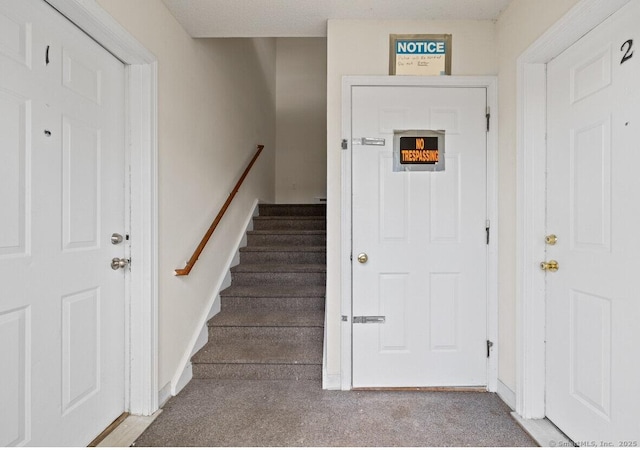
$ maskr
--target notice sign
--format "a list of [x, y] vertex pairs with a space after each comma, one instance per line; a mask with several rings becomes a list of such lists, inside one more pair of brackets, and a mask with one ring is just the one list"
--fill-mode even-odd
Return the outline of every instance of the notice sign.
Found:
[[393, 147], [393, 172], [440, 172], [445, 170], [445, 131], [441, 130], [426, 130], [394, 130]]
[[398, 35], [394, 34], [390, 36], [390, 67], [389, 71], [390, 75], [451, 75], [451, 35]]
[[437, 164], [439, 161], [438, 137], [400, 137], [400, 164]]

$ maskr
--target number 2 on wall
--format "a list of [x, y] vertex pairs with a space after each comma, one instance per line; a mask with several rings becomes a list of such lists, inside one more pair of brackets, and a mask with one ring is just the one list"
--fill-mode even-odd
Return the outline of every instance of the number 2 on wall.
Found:
[[633, 43], [633, 39], [629, 39], [623, 43], [620, 49], [624, 54], [620, 63], [621, 64], [625, 63], [625, 62], [633, 57], [634, 52], [632, 51]]

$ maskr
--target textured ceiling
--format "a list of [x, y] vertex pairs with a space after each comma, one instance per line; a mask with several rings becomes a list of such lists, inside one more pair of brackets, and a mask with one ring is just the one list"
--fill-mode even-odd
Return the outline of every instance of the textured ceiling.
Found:
[[454, 19], [488, 20], [496, 19], [512, 0], [163, 0], [166, 6], [192, 37], [326, 37], [326, 20], [331, 19], [382, 19], [386, 20], [413, 19], [449, 20]]

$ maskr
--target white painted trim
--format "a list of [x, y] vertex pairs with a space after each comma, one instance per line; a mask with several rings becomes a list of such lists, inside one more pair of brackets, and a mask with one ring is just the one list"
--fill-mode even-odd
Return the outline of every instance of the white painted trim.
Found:
[[540, 447], [574, 447], [574, 443], [567, 437], [551, 422], [547, 419], [524, 419], [516, 413], [512, 411], [511, 415], [518, 423]]
[[130, 183], [130, 224], [132, 265], [128, 283], [128, 297], [129, 307], [126, 318], [129, 339], [127, 352], [129, 373], [125, 377], [125, 387], [127, 391], [127, 409], [131, 414], [152, 415], [158, 408], [158, 264], [157, 147], [157, 70], [156, 58], [93, 0], [46, 0], [55, 8], [124, 63], [126, 76], [126, 103], [127, 107], [126, 128]]
[[341, 321], [341, 343], [340, 386], [342, 390], [350, 390], [352, 386], [352, 327], [351, 320], [353, 316], [352, 303], [352, 263], [351, 259], [352, 243], [352, 228], [351, 224], [352, 198], [351, 178], [352, 174], [351, 143], [351, 121], [352, 87], [357, 81], [352, 77], [342, 77], [342, 110], [341, 114], [343, 142], [347, 143], [347, 149], [342, 149], [341, 168], [341, 236], [340, 260], [341, 274], [341, 316], [347, 316], [347, 321]]
[[164, 407], [167, 401], [171, 399], [171, 383], [169, 382], [164, 385], [162, 389], [158, 392], [158, 403], [160, 408]]
[[199, 349], [197, 348], [203, 328], [207, 328], [207, 322], [212, 317], [211, 312], [215, 312], [214, 307], [220, 303], [215, 301], [219, 298], [220, 291], [226, 287], [225, 282], [228, 284], [230, 277], [230, 268], [239, 262], [239, 249], [245, 241], [247, 231], [252, 230], [253, 218], [257, 215], [259, 199], [256, 198], [253, 202], [245, 219], [243, 227], [239, 228], [239, 232], [236, 238], [236, 242], [228, 256], [224, 267], [223, 276], [219, 277], [213, 289], [213, 292], [198, 321], [193, 334], [181, 358], [177, 369], [171, 381], [171, 395], [176, 396], [192, 377], [191, 368], [191, 357]]
[[546, 208], [545, 198], [546, 110], [546, 64], [627, 3], [630, 0], [582, 0], [537, 40], [517, 60], [517, 182], [516, 329], [516, 412], [524, 419], [544, 418], [545, 412], [545, 292], [544, 279], [536, 265], [545, 258], [544, 247], [541, 243], [545, 232]]
[[322, 390], [341, 390], [341, 378], [340, 374], [326, 374], [326, 362], [323, 366]]
[[[192, 365], [191, 360], [189, 360], [183, 371], [180, 376], [175, 383], [175, 388], [176, 389], [172, 389], [172, 395], [176, 395], [178, 393], [190, 382], [193, 377]], [[175, 394], [173, 391], [175, 390]]]
[[348, 391], [352, 386], [352, 326], [350, 318], [352, 317], [352, 270], [351, 259], [352, 237], [352, 203], [351, 127], [352, 89], [356, 86], [419, 86], [448, 87], [481, 87], [487, 89], [487, 104], [490, 108], [492, 118], [490, 130], [487, 134], [487, 217], [491, 222], [491, 239], [487, 256], [487, 338], [494, 342], [487, 368], [487, 390], [494, 393], [497, 388], [498, 358], [499, 349], [498, 340], [498, 159], [497, 151], [498, 121], [497, 80], [496, 76], [399, 77], [388, 76], [344, 76], [342, 82], [342, 138], [347, 141], [348, 149], [342, 151], [341, 208], [341, 313], [350, 319], [341, 323], [341, 388]]
[[62, 14], [92, 37], [97, 42], [126, 64], [133, 65], [139, 65], [150, 64], [156, 61], [156, 57], [124, 29], [115, 19], [93, 0], [45, 0]]
[[515, 392], [506, 386], [501, 380], [497, 380], [497, 388], [496, 393], [502, 400], [512, 411], [515, 410], [516, 404], [516, 397]]

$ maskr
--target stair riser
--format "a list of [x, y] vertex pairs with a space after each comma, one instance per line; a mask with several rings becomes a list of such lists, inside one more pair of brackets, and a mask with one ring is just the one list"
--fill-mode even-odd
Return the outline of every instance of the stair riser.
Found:
[[209, 340], [217, 340], [217, 342], [222, 342], [232, 340], [261, 340], [287, 342], [307, 342], [311, 345], [322, 345], [324, 335], [322, 327], [223, 327], [219, 327], [209, 327]]
[[254, 230], [326, 230], [326, 221], [323, 219], [301, 219], [275, 218], [261, 218], [257, 217], [253, 219]]
[[259, 251], [248, 251], [241, 249], [240, 254], [240, 260], [241, 264], [262, 264], [266, 263], [287, 264], [326, 264], [326, 252], [308, 251]]
[[193, 378], [200, 379], [239, 380], [320, 380], [322, 377], [322, 365], [265, 364], [193, 364]]
[[221, 297], [221, 310], [226, 311], [262, 310], [281, 311], [287, 310], [292, 311], [324, 310], [325, 302], [325, 298], [276, 298], [254, 297]]
[[298, 273], [280, 272], [234, 272], [232, 275], [232, 282], [236, 285], [249, 286], [272, 285], [276, 284], [297, 285], [324, 285], [326, 282], [326, 275], [324, 272], [320, 273], [316, 272], [307, 273], [303, 272]]
[[323, 234], [303, 235], [269, 234], [261, 234], [255, 235], [249, 234], [247, 237], [247, 245], [250, 246], [326, 246], [326, 236]]
[[304, 205], [259, 205], [259, 212], [260, 216], [326, 216], [326, 205], [322, 204]]

